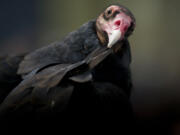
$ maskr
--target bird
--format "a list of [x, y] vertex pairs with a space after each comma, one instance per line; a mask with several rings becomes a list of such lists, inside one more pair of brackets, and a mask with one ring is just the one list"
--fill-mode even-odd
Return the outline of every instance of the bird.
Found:
[[79, 114], [83, 115], [92, 114], [100, 116], [103, 113], [112, 113], [123, 116], [130, 116], [132, 109], [129, 99], [132, 86], [130, 66], [131, 58], [130, 44], [127, 38], [133, 33], [136, 24], [135, 17], [129, 9], [119, 4], [115, 4], [109, 6], [96, 18], [89, 21], [76, 30], [68, 34], [63, 40], [55, 42], [49, 45], [28, 53], [11, 57], [4, 57], [0, 58], [0, 117], [8, 114], [12, 115], [17, 114], [25, 114], [29, 112], [34, 113], [46, 113], [55, 115], [61, 113], [65, 113], [70, 115]]

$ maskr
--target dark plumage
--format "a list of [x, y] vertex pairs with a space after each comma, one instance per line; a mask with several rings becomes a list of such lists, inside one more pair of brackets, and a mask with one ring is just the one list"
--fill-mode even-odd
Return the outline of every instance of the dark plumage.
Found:
[[0, 104], [4, 99], [14, 87], [16, 87], [21, 80], [21, 76], [17, 75], [17, 71], [19, 63], [23, 60], [24, 54], [23, 55], [17, 56], [8, 57], [6, 56], [0, 58]]
[[[60, 42], [56, 42], [48, 46], [44, 47], [26, 55], [18, 56], [12, 58], [13, 66], [9, 63], [7, 59], [3, 59], [0, 65], [0, 84], [6, 84], [4, 85], [0, 85], [0, 89], [1, 93], [6, 93], [0, 95], [1, 99], [0, 114], [26, 114], [26, 112], [36, 113], [43, 112], [54, 115], [58, 112], [69, 114], [81, 114], [85, 115], [92, 114], [99, 116], [103, 113], [112, 113], [116, 116], [120, 116], [121, 121], [127, 121], [132, 118], [132, 108], [129, 99], [132, 82], [131, 81], [130, 64], [131, 60], [130, 47], [129, 43], [127, 39], [135, 27], [135, 21], [133, 16], [128, 9], [116, 5], [109, 7], [112, 13], [111, 19], [104, 18], [106, 11], [104, 11], [96, 20], [92, 20], [82, 26], [77, 30], [71, 33]], [[109, 33], [111, 29], [107, 29], [103, 27], [102, 23], [106, 24], [112, 21], [116, 21], [111, 24], [116, 26], [121, 32]], [[10, 82], [12, 81], [5, 82], [5, 78], [15, 78], [16, 82]], [[6, 68], [8, 72], [6, 73]]]
[[77, 30], [73, 32], [72, 32], [67, 36], [65, 37], [63, 41], [59, 42], [56, 42], [45, 47], [37, 50], [27, 55], [20, 65], [18, 70], [18, 74], [26, 74], [37, 68], [39, 69], [50, 64], [57, 63], [61, 64], [66, 64], [66, 63], [70, 64], [75, 63], [84, 59], [88, 54], [94, 50], [99, 46], [100, 46], [100, 43], [97, 37], [95, 27], [95, 20], [92, 20], [82, 26]]

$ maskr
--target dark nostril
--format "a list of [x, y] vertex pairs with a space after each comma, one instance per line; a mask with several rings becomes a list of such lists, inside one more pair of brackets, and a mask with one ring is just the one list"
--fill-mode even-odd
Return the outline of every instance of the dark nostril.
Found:
[[116, 21], [115, 24], [116, 26], [120, 26], [121, 22], [120, 20]]

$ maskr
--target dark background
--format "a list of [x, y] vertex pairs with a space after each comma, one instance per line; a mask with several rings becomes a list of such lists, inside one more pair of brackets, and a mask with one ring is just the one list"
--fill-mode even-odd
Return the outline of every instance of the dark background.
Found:
[[155, 119], [161, 117], [171, 117], [177, 123], [180, 112], [180, 59], [180, 32], [179, 28], [180, 20], [180, 0], [101, 0], [25, 0], [0, 0], [0, 55], [8, 54], [13, 55], [33, 50], [40, 47], [61, 39], [68, 33], [74, 30], [87, 21], [96, 17], [109, 5], [113, 3], [119, 3], [126, 6], [132, 11], [136, 18], [137, 24], [135, 32], [130, 38], [131, 48], [133, 60], [131, 65], [134, 87], [131, 100], [136, 114], [138, 117], [146, 119]]

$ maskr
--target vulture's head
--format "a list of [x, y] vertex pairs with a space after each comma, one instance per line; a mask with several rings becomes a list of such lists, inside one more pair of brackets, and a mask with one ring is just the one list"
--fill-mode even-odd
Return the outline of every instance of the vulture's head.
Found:
[[96, 23], [96, 28], [97, 34], [102, 44], [107, 45], [108, 49], [109, 48], [113, 47], [117, 43], [127, 38], [133, 31], [135, 27], [135, 19], [132, 13], [126, 7], [119, 5], [111, 5], [97, 18]]

